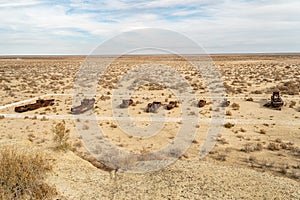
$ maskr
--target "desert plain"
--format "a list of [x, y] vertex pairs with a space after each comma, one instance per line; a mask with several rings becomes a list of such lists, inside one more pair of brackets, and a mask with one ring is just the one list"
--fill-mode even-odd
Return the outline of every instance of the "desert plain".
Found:
[[[194, 125], [196, 132], [194, 137], [190, 139], [190, 145], [183, 155], [177, 156], [175, 151], [169, 155], [177, 158], [175, 162], [158, 171], [143, 173], [130, 173], [107, 166], [92, 156], [87, 149], [76, 123], [80, 121], [84, 124], [83, 129], [90, 129], [89, 120], [76, 118], [70, 111], [73, 106], [74, 90], [77, 74], [86, 61], [85, 56], [0, 56], [0, 148], [11, 146], [18, 149], [44, 153], [52, 168], [44, 181], [57, 190], [56, 199], [300, 199], [300, 54], [231, 54], [229, 55], [211, 55], [211, 61], [219, 72], [226, 94], [223, 98], [231, 103], [224, 110], [224, 120], [218, 125], [222, 128], [214, 139], [216, 143], [206, 156], [200, 157], [200, 150], [206, 139], [211, 124], [212, 112], [219, 109], [213, 106], [210, 92], [201, 73], [189, 65], [187, 61], [176, 56], [158, 55], [122, 56], [113, 61], [97, 81], [96, 92], [91, 96], [96, 99], [93, 114], [99, 118], [97, 122], [103, 133], [103, 137], [118, 148], [141, 155], [159, 150], [173, 141], [182, 124], [181, 120], [165, 122], [159, 132], [146, 138], [130, 134], [130, 130], [125, 132], [113, 118], [113, 110], [120, 110], [116, 105], [122, 102], [113, 94], [118, 89], [120, 80], [130, 70], [142, 65], [153, 66], [169, 66], [183, 76], [190, 86], [196, 98], [196, 101], [184, 102], [190, 107], [183, 109], [183, 104], [171, 90], [158, 83], [145, 84], [133, 89], [131, 97], [135, 104], [127, 108], [129, 116], [145, 119], [133, 123], [142, 129], [150, 126], [149, 113], [145, 112], [147, 104], [154, 101], [159, 101], [166, 104], [170, 101], [179, 101], [178, 107], [171, 110], [164, 110], [166, 118], [179, 119], [183, 112], [203, 120]], [[55, 100], [53, 105], [22, 113], [15, 113], [14, 107], [32, 103], [41, 98]], [[269, 101], [274, 90], [279, 90], [284, 103], [280, 111], [262, 106]], [[63, 142], [68, 145], [59, 148], [55, 136], [55, 128], [63, 123], [63, 131], [66, 135]], [[201, 99], [207, 102], [204, 107], [198, 108], [196, 102]], [[137, 160], [122, 161], [129, 165]], [[115, 155], [108, 155], [112, 161]], [[108, 59], [105, 56], [99, 59]], [[121, 113], [118, 117], [124, 117]], [[147, 72], [151, 75], [152, 71]]]

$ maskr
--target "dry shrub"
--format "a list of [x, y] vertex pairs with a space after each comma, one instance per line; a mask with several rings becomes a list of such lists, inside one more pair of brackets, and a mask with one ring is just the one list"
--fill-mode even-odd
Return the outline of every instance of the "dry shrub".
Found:
[[111, 97], [110, 96], [106, 96], [102, 95], [100, 98], [100, 100], [104, 101], [109, 100], [110, 100]]
[[227, 110], [229, 111], [226, 111], [226, 115], [228, 116], [232, 116], [232, 115], [231, 111]]
[[226, 92], [227, 93], [234, 93], [235, 91], [234, 87], [230, 86], [229, 84], [225, 82], [224, 85]]
[[257, 90], [250, 92], [253, 94], [262, 94], [264, 92]]
[[296, 101], [291, 101], [289, 106], [290, 108], [294, 108], [295, 105], [296, 107]]
[[4, 199], [8, 200], [13, 199], [53, 199], [57, 194], [56, 189], [44, 183], [44, 179], [46, 178], [47, 172], [50, 172], [52, 168], [49, 162], [45, 159], [43, 154], [39, 152], [31, 152], [17, 149], [11, 146], [10, 147], [6, 146], [0, 150], [0, 199]]
[[224, 127], [227, 128], [231, 128], [235, 125], [229, 122], [228, 122], [224, 124]]
[[83, 145], [82, 141], [78, 140], [77, 141], [73, 143], [73, 147], [77, 148], [81, 148]]
[[287, 174], [287, 166], [285, 165], [283, 165], [279, 167], [279, 172], [283, 174]]
[[[284, 82], [278, 85], [277, 86], [276, 88], [280, 90], [283, 94], [294, 95], [295, 95], [299, 94], [300, 90], [299, 88], [300, 84], [298, 81], [286, 81], [288, 82]], [[272, 87], [271, 89], [273, 89]]]
[[250, 152], [261, 151], [263, 150], [263, 145], [260, 143], [246, 143], [241, 150], [242, 151], [246, 152], [246, 153]]
[[295, 170], [294, 169], [291, 173], [291, 178], [298, 179], [300, 179], [300, 174]]
[[41, 121], [47, 121], [48, 120], [44, 115], [41, 119]]
[[300, 157], [300, 148], [298, 147], [294, 147], [291, 145], [289, 145], [287, 149], [291, 151], [291, 153], [295, 156]]
[[242, 128], [239, 130], [244, 133], [244, 132], [248, 131], [246, 129]]
[[53, 139], [56, 144], [55, 148], [58, 150], [62, 150], [65, 151], [70, 149], [71, 147], [70, 143], [68, 142], [69, 136], [69, 131], [65, 126], [65, 122], [63, 119], [63, 121], [57, 124], [56, 125], [53, 129], [54, 137]]
[[275, 142], [280, 143], [282, 143], [282, 139], [278, 138], [277, 139], [276, 137]]
[[115, 124], [113, 123], [109, 126], [112, 128], [116, 128], [119, 127]]
[[226, 161], [226, 157], [227, 157], [225, 153], [220, 153], [218, 152], [216, 156], [214, 156], [215, 159], [219, 161]]
[[270, 142], [267, 148], [272, 151], [276, 151], [275, 150], [277, 151], [280, 150], [280, 145], [276, 143]]
[[35, 136], [33, 133], [29, 133], [31, 134], [28, 134], [28, 140], [31, 142], [33, 142], [36, 137]]
[[82, 128], [84, 130], [88, 130], [89, 128], [90, 127], [86, 124], [84, 124]]
[[225, 144], [229, 144], [229, 142], [224, 138], [219, 138], [221, 137], [217, 138], [217, 142], [219, 142], [219, 143], [224, 145]]
[[263, 129], [262, 129], [258, 132], [261, 134], [266, 134], [266, 131]]
[[242, 139], [246, 138], [242, 135], [239, 134], [235, 137]]
[[248, 161], [251, 162], [256, 162], [257, 160], [258, 159], [254, 156], [249, 156]]
[[194, 144], [198, 144], [199, 142], [195, 139], [193, 139], [192, 142]]
[[233, 103], [232, 106], [233, 110], [239, 110], [240, 106], [239, 104], [235, 103]]

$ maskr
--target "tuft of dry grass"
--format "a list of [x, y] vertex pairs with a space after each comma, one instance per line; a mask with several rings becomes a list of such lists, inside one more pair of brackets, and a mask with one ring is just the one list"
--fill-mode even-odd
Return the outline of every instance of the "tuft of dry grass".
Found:
[[234, 103], [230, 106], [232, 106], [233, 110], [239, 110], [240, 106], [239, 104], [235, 103]]
[[279, 172], [285, 175], [286, 173], [287, 175], [287, 166], [285, 165], [283, 165], [279, 167]]
[[112, 128], [116, 128], [119, 127], [115, 124], [113, 123], [109, 126]]
[[33, 133], [29, 133], [31, 134], [28, 134], [28, 140], [31, 142], [33, 142], [36, 137], [35, 136]]
[[82, 141], [80, 140], [78, 140], [73, 143], [73, 147], [77, 148], [81, 148], [83, 145]]
[[290, 108], [294, 108], [295, 105], [296, 107], [296, 101], [291, 101], [289, 106]]
[[276, 137], [275, 142], [280, 143], [282, 143], [282, 139], [278, 138], [277, 139]]
[[10, 146], [6, 146], [0, 150], [0, 199], [12, 200], [15, 199], [53, 199], [57, 194], [55, 187], [52, 187], [44, 183], [47, 173], [51, 171], [51, 166], [49, 162], [45, 159], [43, 154], [39, 152], [31, 152], [17, 149], [16, 147]]
[[199, 142], [195, 139], [193, 139], [192, 142], [194, 144], [198, 144]]
[[281, 149], [279, 144], [271, 142], [270, 142], [267, 148], [272, 151], [277, 151]]
[[218, 152], [216, 156], [214, 156], [215, 159], [219, 161], [226, 161], [227, 159], [227, 155], [224, 153], [222, 153]]
[[48, 120], [44, 115], [41, 119], [41, 121], [47, 121]]
[[239, 130], [244, 133], [244, 132], [248, 131], [246, 129], [242, 128]]
[[231, 128], [235, 125], [229, 122], [228, 122], [224, 124], [224, 127], [227, 128]]
[[262, 129], [258, 132], [261, 134], [266, 134], [266, 131], [263, 129]]
[[217, 140], [217, 142], [224, 145], [225, 144], [229, 144], [229, 142], [224, 138], [218, 137]]
[[291, 173], [291, 178], [298, 179], [300, 179], [300, 174], [295, 170], [294, 169]]
[[226, 111], [226, 115], [228, 116], [232, 116], [232, 115], [231, 111], [227, 110], [229, 111]]
[[63, 121], [55, 125], [55, 126], [52, 130], [53, 134], [54, 132], [54, 136], [53, 140], [56, 144], [55, 148], [58, 150], [61, 150], [65, 151], [70, 149], [71, 147], [70, 143], [68, 142], [69, 138], [69, 129], [66, 129], [65, 123], [64, 119]]
[[242, 151], [246, 152], [246, 153], [258, 151], [262, 151], [263, 149], [263, 145], [260, 143], [246, 143], [241, 150]]
[[257, 90], [250, 92], [253, 94], [262, 94], [264, 92]]

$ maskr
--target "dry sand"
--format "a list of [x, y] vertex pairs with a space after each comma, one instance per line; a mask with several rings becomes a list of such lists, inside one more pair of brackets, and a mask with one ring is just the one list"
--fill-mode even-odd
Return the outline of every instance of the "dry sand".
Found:
[[[33, 147], [46, 152], [53, 158], [54, 173], [49, 175], [48, 182], [56, 185], [60, 198], [73, 199], [240, 199], [299, 199], [300, 153], [300, 55], [213, 55], [212, 59], [220, 70], [231, 106], [227, 107], [226, 120], [233, 124], [233, 128], [224, 128], [217, 139], [217, 144], [207, 157], [199, 160], [199, 151], [205, 139], [210, 124], [204, 121], [197, 125], [197, 133], [188, 151], [174, 164], [158, 172], [142, 174], [131, 174], [119, 172], [111, 177], [110, 173], [94, 167], [89, 161], [93, 161], [84, 148], [82, 138], [76, 129], [75, 122], [70, 113], [75, 76], [84, 58], [80, 57], [0, 57], [0, 74], [1, 96], [0, 115], [5, 117], [0, 120], [0, 137], [1, 145], [8, 144]], [[142, 64], [159, 64], [171, 66], [185, 76], [195, 90], [196, 97], [210, 102], [209, 93], [204, 81], [187, 63], [175, 57], [155, 56], [144, 56], [136, 57], [130, 56], [121, 58], [110, 66], [97, 88], [95, 111], [97, 116], [112, 117], [111, 95], [121, 77], [127, 70]], [[149, 138], [133, 137], [127, 134], [112, 120], [99, 120], [98, 124], [104, 131], [105, 138], [122, 149], [137, 153], [153, 152], [172, 142], [181, 123], [177, 122], [167, 123], [159, 134]], [[132, 100], [141, 102], [129, 108], [129, 114], [136, 117], [150, 117], [144, 110], [146, 104], [153, 101], [178, 100], [169, 90], [150, 85], [139, 88], [132, 96]], [[67, 153], [53, 151], [53, 127], [64, 118], [70, 133], [70, 142], [73, 148]], [[55, 98], [55, 105], [16, 115], [14, 106], [33, 102], [42, 95], [46, 98]], [[269, 109], [262, 106], [270, 97], [275, 87], [280, 89], [285, 103], [281, 111]], [[211, 119], [211, 105], [209, 104], [199, 110], [200, 119]], [[180, 117], [180, 106], [166, 113], [168, 117]], [[150, 122], [136, 122], [140, 127], [147, 127]], [[192, 108], [198, 102], [189, 102]], [[232, 107], [233, 102], [240, 106]]]

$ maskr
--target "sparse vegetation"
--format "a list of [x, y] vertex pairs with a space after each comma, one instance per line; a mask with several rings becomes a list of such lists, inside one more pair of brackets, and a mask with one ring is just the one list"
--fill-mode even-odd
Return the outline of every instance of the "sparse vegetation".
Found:
[[246, 129], [242, 128], [240, 128], [240, 131], [244, 133], [244, 132], [248, 131]]
[[113, 123], [109, 126], [112, 128], [116, 128], [119, 127], [115, 124]]
[[225, 153], [222, 153], [218, 152], [217, 155], [214, 156], [215, 159], [219, 161], [226, 161], [226, 157], [227, 157]]
[[266, 134], [266, 131], [264, 129], [260, 129], [259, 133], [262, 134]]
[[62, 150], [65, 151], [70, 149], [71, 147], [70, 143], [68, 142], [69, 138], [69, 130], [67, 129], [66, 128], [64, 119], [63, 121], [57, 124], [56, 125], [53, 129], [54, 137], [53, 139], [56, 144], [55, 148], [58, 150]]
[[295, 170], [293, 170], [291, 174], [291, 178], [298, 179], [300, 179], [300, 174]]
[[229, 111], [226, 111], [226, 115], [228, 116], [232, 116], [232, 115], [231, 111], [227, 110]]
[[86, 124], [84, 124], [82, 128], [84, 130], [88, 130], [89, 128], [90, 127]]
[[78, 140], [73, 143], [73, 147], [77, 148], [81, 148], [83, 145], [82, 141], [80, 140]]
[[296, 107], [296, 101], [291, 101], [289, 106], [290, 108], [294, 108], [295, 105]]
[[41, 121], [47, 121], [48, 120], [44, 115], [41, 119]]
[[231, 128], [235, 125], [229, 122], [228, 122], [224, 124], [224, 127], [227, 128]]
[[249, 162], [253, 162], [257, 161], [257, 158], [254, 156], [250, 156], [248, 159]]
[[263, 149], [263, 145], [260, 143], [246, 143], [241, 150], [242, 151], [246, 152], [246, 153], [258, 151], [262, 151]]
[[194, 144], [198, 144], [199, 142], [195, 139], [193, 139], [192, 142]]
[[279, 172], [283, 174], [287, 174], [287, 169], [286, 165], [283, 165], [279, 167]]
[[280, 150], [280, 145], [276, 143], [270, 142], [267, 148], [272, 151], [276, 151]]
[[45, 159], [43, 154], [39, 152], [27, 151], [22, 150], [15, 147], [10, 146], [6, 146], [0, 150], [0, 198], [5, 200], [22, 199], [53, 199], [57, 193], [55, 188], [48, 185], [44, 182], [48, 172], [52, 170], [50, 163]]
[[28, 134], [28, 140], [31, 142], [33, 142], [35, 138], [35, 135], [33, 133], [29, 133], [31, 134]]
[[262, 94], [262, 91], [256, 90], [250, 93], [254, 94]]
[[218, 143], [222, 144], [225, 145], [223, 144], [228, 144], [229, 143], [225, 138], [219, 137], [217, 139]]
[[235, 103], [234, 103], [230, 106], [232, 106], [233, 110], [239, 110], [240, 106], [239, 104]]
[[[296, 124], [299, 119], [300, 106], [299, 95], [293, 97], [287, 94], [299, 91], [295, 86], [300, 75], [299, 66], [299, 60], [293, 59], [286, 62], [281, 56], [274, 59], [265, 58], [265, 54], [262, 60], [253, 60], [249, 57], [240, 56], [234, 57], [234, 62], [226, 56], [216, 58], [227, 93], [225, 101], [230, 100], [224, 108], [226, 112], [226, 121], [221, 126], [227, 127], [222, 130], [222, 137], [212, 137], [218, 141], [216, 145], [203, 160], [217, 165], [238, 167], [252, 167], [256, 170], [272, 172], [277, 176], [299, 179], [300, 159], [299, 141], [295, 138], [300, 129], [297, 125], [290, 125], [284, 123], [288, 121], [292, 124]], [[21, 139], [29, 145], [37, 145], [41, 148], [48, 148], [51, 144], [56, 149], [67, 150], [70, 143], [75, 154], [86, 155], [85, 159], [101, 170], [106, 169], [106, 160], [99, 160], [87, 153], [82, 138], [73, 136], [67, 128], [74, 130], [78, 127], [75, 122], [82, 122], [80, 129], [92, 131], [92, 124], [80, 116], [74, 116], [74, 124], [68, 120], [55, 130], [59, 122], [54, 115], [58, 118], [68, 115], [72, 105], [72, 92], [75, 74], [82, 63], [82, 59], [70, 62], [61, 57], [58, 62], [56, 58], [36, 60], [27, 58], [17, 63], [11, 59], [1, 59], [0, 82], [6, 89], [3, 93], [3, 106], [31, 98], [35, 98], [42, 94], [58, 93], [50, 97], [55, 99], [56, 105], [22, 114], [24, 119], [14, 119], [9, 115], [14, 112], [12, 108], [2, 110], [6, 118], [0, 121], [2, 130], [0, 137], [5, 142], [14, 142]], [[107, 134], [96, 136], [97, 141], [111, 140], [115, 146], [132, 153], [137, 153], [138, 157], [125, 157], [121, 161], [116, 158], [116, 154], [110, 153], [103, 157], [113, 163], [111, 170], [117, 170], [121, 166], [130, 168], [133, 164], [139, 166], [152, 162], [168, 159], [176, 159], [180, 156], [185, 160], [191, 161], [198, 158], [199, 150], [205, 141], [205, 132], [210, 128], [200, 121], [192, 126], [198, 128], [196, 139], [190, 138], [191, 146], [187, 152], [183, 155], [178, 149], [174, 149], [168, 154], [157, 155], [152, 153], [166, 145], [174, 143], [175, 134], [182, 126], [183, 122], [166, 121], [161, 133], [147, 141], [145, 137], [135, 137], [129, 134], [124, 134], [117, 124], [109, 120], [102, 120], [96, 121]], [[130, 57], [111, 64], [98, 81], [96, 94], [95, 115], [104, 117], [112, 116], [111, 103], [117, 99], [108, 95], [115, 94], [111, 88], [124, 87], [118, 81], [132, 69], [143, 63], [148, 64], [147, 57], [140, 59]], [[179, 98], [173, 91], [161, 87], [157, 84], [143, 85], [156, 74], [152, 65], [145, 77], [135, 77], [141, 82], [140, 86], [129, 91], [130, 98], [134, 99], [137, 107], [131, 107], [128, 114], [143, 119], [149, 118], [142, 110], [149, 102], [160, 101], [165, 105], [170, 101]], [[199, 71], [194, 76], [191, 65], [191, 70], [183, 62], [175, 63], [168, 57], [157, 61], [168, 64], [180, 73], [185, 74], [197, 98], [206, 98], [210, 92], [207, 87], [211, 83], [201, 79]], [[187, 100], [183, 97], [179, 109], [167, 111], [162, 108], [164, 117], [179, 118], [185, 110], [190, 115], [200, 114], [204, 121], [213, 118], [213, 113], [208, 111], [218, 111], [213, 106], [214, 101], [210, 100], [205, 107], [198, 109], [195, 100]], [[64, 157], [72, 158], [73, 153], [64, 154], [51, 151], [59, 156], [56, 162], [61, 171], [54, 176], [56, 180], [72, 172], [71, 182], [84, 174], [72, 170], [74, 163]], [[262, 103], [269, 101], [273, 86], [281, 86], [280, 93], [285, 104], [281, 112], [274, 110], [263, 108]], [[90, 169], [83, 163], [75, 163], [77, 169]], [[144, 122], [139, 122], [135, 125], [151, 128], [150, 123]], [[94, 153], [102, 154], [107, 152], [100, 148], [96, 148]], [[273, 177], [269, 176], [265, 183], [274, 184]], [[173, 173], [173, 166], [169, 167], [164, 174]], [[173, 88], [177, 90], [186, 90], [179, 85]], [[106, 180], [101, 178], [97, 179], [91, 176], [91, 181]], [[62, 137], [57, 136], [57, 130], [62, 130]], [[186, 169], [193, 167], [193, 162], [189, 162]], [[0, 199], [10, 199], [1, 196], [2, 188], [0, 188]], [[178, 168], [175, 173], [179, 175], [182, 169]], [[112, 189], [112, 193], [120, 185], [111, 183], [117, 187]], [[255, 171], [249, 170], [255, 175], [259, 175]], [[74, 188], [79, 188], [79, 180]], [[125, 117], [121, 113], [117, 117]], [[282, 194], [289, 194], [285, 190]], [[246, 176], [247, 179], [255, 176]], [[173, 196], [164, 196], [169, 199]], [[28, 72], [33, 75], [28, 77]], [[58, 139], [53, 139], [54, 134]], [[72, 192], [71, 188], [66, 193]], [[296, 83], [284, 83], [290, 81]], [[136, 162], [135, 160], [148, 162]], [[44, 134], [47, 129], [48, 135]], [[31, 199], [26, 197], [20, 199]], [[66, 185], [58, 184], [63, 187]]]
[[277, 139], [276, 137], [275, 142], [280, 143], [282, 143], [282, 139], [278, 138]]

